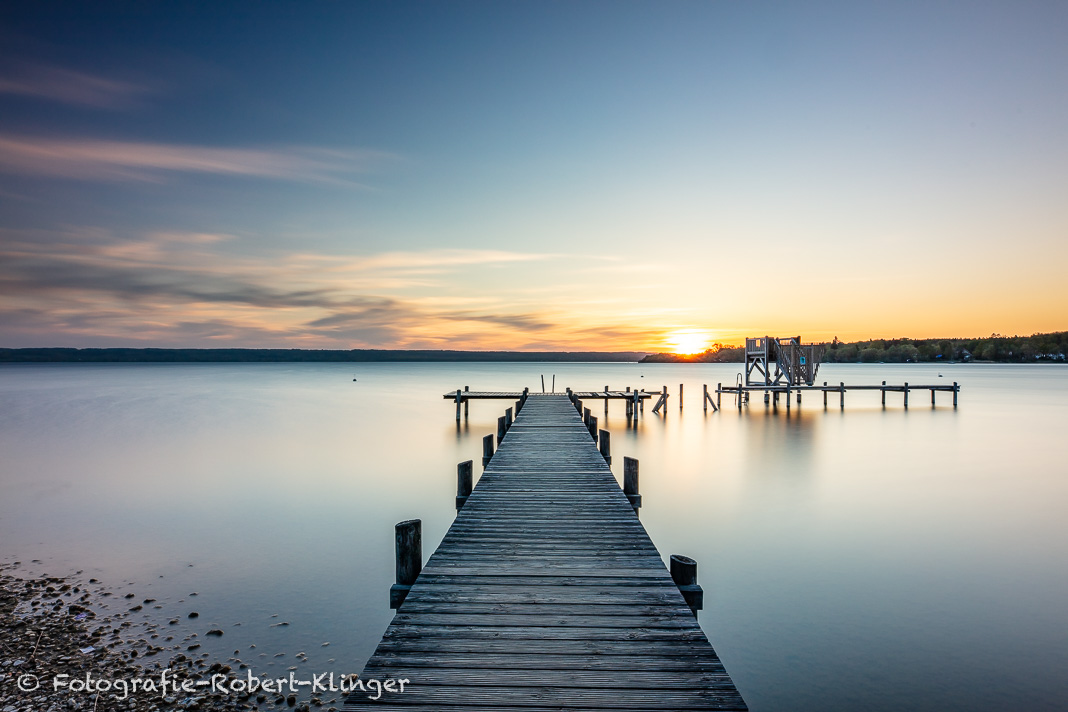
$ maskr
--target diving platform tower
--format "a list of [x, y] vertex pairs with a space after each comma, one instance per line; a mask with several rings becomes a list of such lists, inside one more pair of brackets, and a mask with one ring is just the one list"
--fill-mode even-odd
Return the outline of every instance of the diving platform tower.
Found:
[[802, 385], [813, 386], [824, 350], [823, 345], [816, 344], [802, 345], [800, 336], [781, 338], [766, 337], [746, 338], [745, 353], [745, 386], [762, 386], [791, 388]]

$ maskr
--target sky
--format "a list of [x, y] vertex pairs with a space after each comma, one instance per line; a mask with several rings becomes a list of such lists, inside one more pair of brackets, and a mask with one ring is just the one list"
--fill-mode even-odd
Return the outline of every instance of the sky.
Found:
[[1068, 330], [1068, 2], [1048, 2], [552, 2], [1, 3], [0, 8], [0, 347], [101, 346], [687, 351], [758, 335], [802, 335], [803, 340], [966, 337]]

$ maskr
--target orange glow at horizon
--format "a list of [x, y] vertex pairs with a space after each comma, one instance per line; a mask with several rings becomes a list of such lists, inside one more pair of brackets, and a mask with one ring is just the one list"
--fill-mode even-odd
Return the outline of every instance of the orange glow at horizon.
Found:
[[696, 329], [684, 329], [671, 332], [664, 339], [672, 348], [672, 352], [679, 355], [688, 355], [700, 353], [709, 348], [710, 340], [710, 335], [707, 331]]

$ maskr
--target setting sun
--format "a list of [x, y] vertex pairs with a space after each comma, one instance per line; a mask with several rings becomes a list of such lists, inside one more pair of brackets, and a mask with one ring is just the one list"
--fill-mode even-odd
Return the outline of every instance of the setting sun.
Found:
[[694, 329], [686, 329], [672, 332], [666, 336], [666, 342], [670, 344], [674, 353], [682, 355], [694, 354], [702, 352], [709, 348], [710, 334], [706, 331]]

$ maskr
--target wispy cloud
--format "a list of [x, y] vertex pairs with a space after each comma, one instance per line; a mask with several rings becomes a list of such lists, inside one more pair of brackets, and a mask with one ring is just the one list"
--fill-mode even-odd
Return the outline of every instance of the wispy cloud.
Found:
[[[513, 348], [568, 332], [565, 321], [542, 305], [522, 306], [496, 296], [422, 296], [423, 286], [438, 287], [450, 284], [464, 270], [540, 260], [547, 256], [534, 253], [455, 249], [356, 255], [303, 253], [254, 256], [219, 247], [240, 238], [229, 235], [159, 231], [127, 240], [96, 229], [73, 229], [67, 232], [27, 233], [0, 229], [0, 339], [25, 341], [29, 334], [50, 334], [50, 343], [76, 336], [97, 344], [103, 336], [135, 343], [148, 341], [164, 344], [301, 345], [319, 347]], [[409, 289], [413, 269], [423, 274], [417, 291]]]
[[158, 182], [171, 173], [208, 174], [342, 184], [358, 186], [351, 176], [368, 171], [371, 164], [390, 157], [388, 153], [364, 150], [345, 151], [316, 148], [287, 147], [279, 148], [238, 148], [106, 140], [45, 138], [0, 134], [0, 172], [91, 180], [134, 180]]
[[18, 95], [72, 105], [102, 109], [118, 109], [130, 107], [139, 98], [151, 92], [147, 86], [131, 82], [58, 67], [38, 64], [30, 64], [6, 68], [0, 76], [0, 94]]

